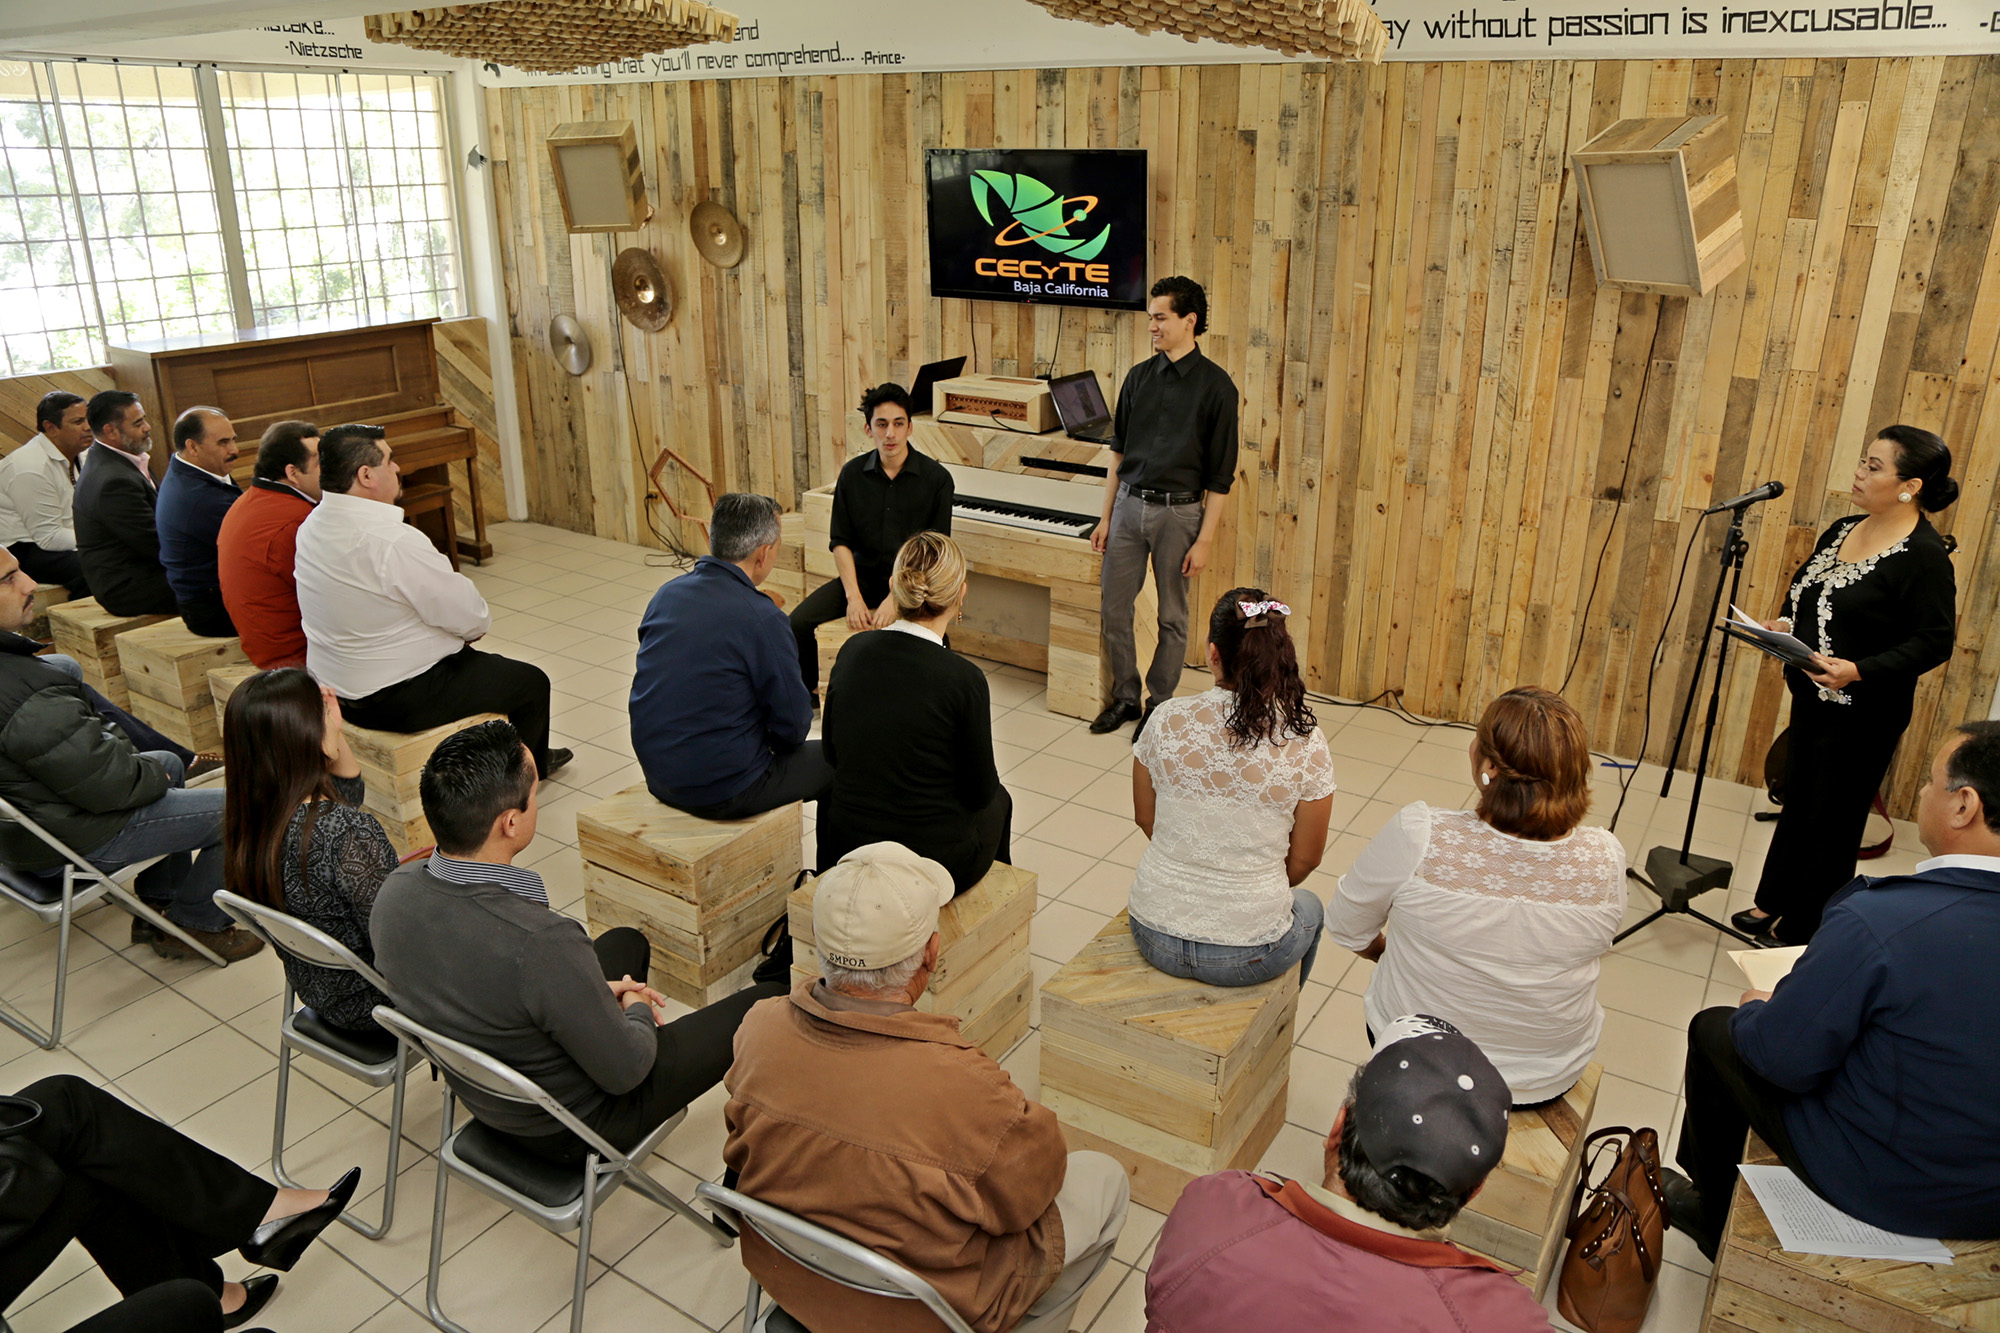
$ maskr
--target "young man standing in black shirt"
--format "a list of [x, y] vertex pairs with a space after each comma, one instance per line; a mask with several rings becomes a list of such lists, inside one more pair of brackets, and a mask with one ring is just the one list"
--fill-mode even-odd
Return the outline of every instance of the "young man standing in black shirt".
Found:
[[839, 575], [807, 596], [790, 615], [804, 684], [817, 701], [819, 682], [816, 628], [842, 617], [852, 631], [883, 628], [897, 620], [897, 608], [889, 596], [889, 577], [896, 554], [908, 538], [925, 529], [950, 535], [954, 484], [945, 466], [909, 447], [912, 410], [909, 395], [899, 384], [886, 383], [866, 392], [859, 406], [876, 449], [848, 460], [837, 478], [831, 507], [829, 544]]
[[[1103, 735], [1136, 718], [1135, 740], [1155, 706], [1174, 695], [1186, 656], [1188, 582], [1206, 567], [1223, 503], [1233, 481], [1238, 449], [1238, 391], [1225, 370], [1202, 354], [1195, 339], [1206, 329], [1206, 292], [1190, 278], [1175, 275], [1155, 282], [1147, 308], [1154, 356], [1130, 369], [1119, 393], [1114, 419], [1113, 464], [1107, 477], [1103, 514], [1092, 535], [1093, 550], [1101, 552], [1102, 625], [1113, 679], [1113, 698], [1089, 729]], [[1150, 561], [1158, 594], [1158, 643], [1144, 682], [1148, 698], [1142, 715], [1132, 611]]]

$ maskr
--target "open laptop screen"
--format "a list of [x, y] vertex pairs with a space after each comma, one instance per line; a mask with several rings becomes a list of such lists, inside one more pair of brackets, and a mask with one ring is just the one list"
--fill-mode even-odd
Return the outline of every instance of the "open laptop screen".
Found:
[[1065, 431], [1082, 429], [1108, 420], [1110, 415], [1094, 369], [1050, 380], [1051, 396]]

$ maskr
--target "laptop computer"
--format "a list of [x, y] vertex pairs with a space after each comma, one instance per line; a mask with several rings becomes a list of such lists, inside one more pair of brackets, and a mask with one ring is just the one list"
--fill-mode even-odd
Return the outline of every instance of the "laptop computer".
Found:
[[1048, 384], [1059, 420], [1068, 437], [1087, 442], [1108, 445], [1115, 442], [1111, 416], [1094, 370], [1080, 372], [1051, 379]]
[[920, 368], [911, 390], [911, 399], [914, 415], [929, 415], [933, 413], [934, 386], [939, 381], [954, 378], [962, 373], [967, 360], [964, 355], [926, 364]]

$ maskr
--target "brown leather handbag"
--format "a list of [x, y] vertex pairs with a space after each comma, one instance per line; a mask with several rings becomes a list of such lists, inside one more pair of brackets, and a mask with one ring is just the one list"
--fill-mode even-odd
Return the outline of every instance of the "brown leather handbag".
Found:
[[[1646, 1318], [1661, 1265], [1665, 1225], [1665, 1204], [1660, 1181], [1660, 1152], [1656, 1130], [1611, 1127], [1592, 1133], [1586, 1141], [1584, 1165], [1575, 1191], [1567, 1233], [1569, 1244], [1559, 1275], [1558, 1312], [1586, 1333], [1637, 1333]], [[1598, 1184], [1591, 1183], [1605, 1154], [1615, 1151], [1615, 1159]]]

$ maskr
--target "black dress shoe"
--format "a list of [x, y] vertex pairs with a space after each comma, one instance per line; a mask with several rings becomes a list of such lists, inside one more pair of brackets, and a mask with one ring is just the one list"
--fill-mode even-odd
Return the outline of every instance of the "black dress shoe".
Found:
[[357, 1166], [344, 1174], [330, 1190], [328, 1199], [320, 1205], [300, 1213], [261, 1224], [238, 1250], [242, 1257], [254, 1265], [288, 1272], [313, 1240], [342, 1213], [354, 1194], [362, 1174]]
[[1759, 915], [1753, 910], [1747, 909], [1733, 914], [1730, 918], [1731, 925], [1737, 930], [1746, 935], [1755, 936], [1766, 932], [1774, 918], [1768, 915]]
[[547, 768], [540, 776], [544, 779], [551, 778], [574, 758], [573, 750], [566, 748], [555, 747], [547, 751]]
[[1125, 723], [1142, 717], [1141, 710], [1137, 704], [1114, 702], [1100, 713], [1089, 725], [1089, 733], [1102, 735], [1115, 731]]
[[239, 1328], [261, 1311], [274, 1295], [279, 1284], [279, 1278], [274, 1274], [267, 1273], [247, 1279], [244, 1283], [246, 1294], [243, 1304], [234, 1312], [223, 1315], [222, 1326], [225, 1330]]
[[1662, 1168], [1661, 1183], [1669, 1224], [1687, 1236], [1707, 1258], [1713, 1261], [1719, 1248], [1719, 1237], [1709, 1228], [1701, 1194], [1688, 1177], [1670, 1168]]
[[1146, 727], [1157, 708], [1156, 704], [1147, 706], [1140, 715], [1138, 723], [1133, 732], [1132, 741], [1135, 744], [1144, 731]]

